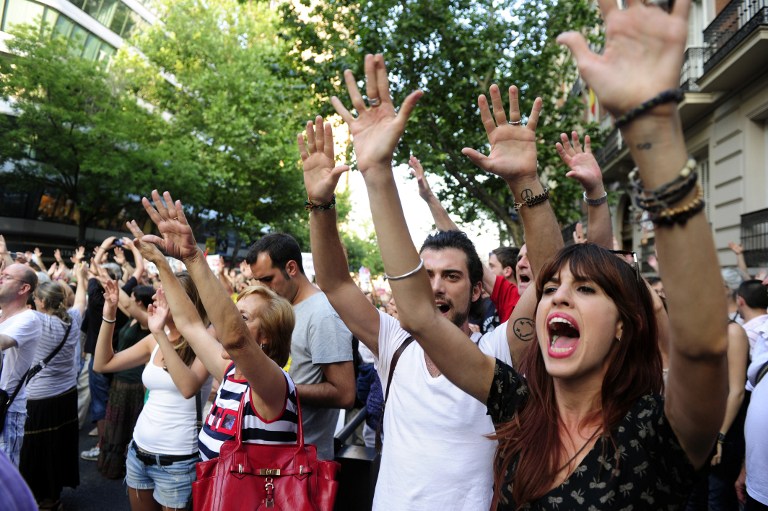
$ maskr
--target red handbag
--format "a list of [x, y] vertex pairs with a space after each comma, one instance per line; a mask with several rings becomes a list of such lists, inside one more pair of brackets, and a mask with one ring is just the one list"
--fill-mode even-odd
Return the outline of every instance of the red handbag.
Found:
[[243, 393], [236, 421], [236, 437], [222, 444], [219, 457], [197, 464], [196, 469], [197, 480], [192, 484], [193, 511], [249, 511], [260, 510], [293, 511], [333, 511], [338, 485], [336, 477], [341, 465], [334, 461], [317, 460], [316, 446], [304, 444], [301, 408], [297, 396], [298, 428], [296, 444], [254, 444], [242, 442], [242, 421], [245, 393]]

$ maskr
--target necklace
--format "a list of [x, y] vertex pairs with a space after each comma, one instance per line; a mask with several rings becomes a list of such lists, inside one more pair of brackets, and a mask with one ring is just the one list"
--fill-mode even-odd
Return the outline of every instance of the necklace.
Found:
[[555, 473], [559, 473], [563, 470], [570, 466], [570, 465], [584, 450], [591, 442], [597, 435], [601, 429], [599, 426], [593, 433], [578, 450], [573, 456], [566, 461], [566, 463], [561, 466]]

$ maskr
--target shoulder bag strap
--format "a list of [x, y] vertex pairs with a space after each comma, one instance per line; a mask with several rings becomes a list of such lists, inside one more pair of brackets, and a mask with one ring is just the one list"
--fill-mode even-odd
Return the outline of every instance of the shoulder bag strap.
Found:
[[400, 357], [403, 352], [414, 340], [412, 336], [409, 336], [398, 348], [395, 352], [390, 363], [390, 367], [387, 384], [383, 401], [381, 419], [377, 428], [375, 441], [375, 445], [377, 452], [381, 453], [382, 444], [381, 440], [381, 436], [383, 429], [384, 413], [388, 396], [394, 373], [395, 368]]
[[766, 362], [759, 369], [756, 377], [755, 386], [756, 387], [767, 373], [768, 373], [768, 362]]
[[45, 359], [29, 369], [28, 374], [26, 377], [26, 384], [43, 369], [44, 369], [62, 348], [66, 341], [69, 335], [72, 326], [72, 322], [70, 322], [61, 341], [54, 349]]
[[6, 403], [6, 408], [10, 407], [23, 386], [33, 377], [43, 369], [62, 348], [68, 337], [72, 324], [70, 321], [62, 340], [57, 346], [45, 359], [29, 369], [28, 369], [20, 379], [13, 393], [9, 395], [8, 399]]

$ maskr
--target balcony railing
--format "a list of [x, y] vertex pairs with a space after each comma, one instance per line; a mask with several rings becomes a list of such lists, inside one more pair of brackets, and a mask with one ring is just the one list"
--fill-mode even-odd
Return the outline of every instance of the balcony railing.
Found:
[[697, 81], [703, 74], [706, 49], [701, 47], [689, 47], [686, 51], [684, 57], [684, 61], [681, 73], [680, 83], [681, 87], [684, 91], [690, 91], [694, 92], [699, 90]]
[[740, 43], [750, 34], [762, 26], [768, 26], [768, 0], [732, 0], [704, 31], [704, 40], [707, 47], [703, 72], [707, 72], [724, 58]]
[[605, 139], [604, 145], [596, 154], [596, 159], [599, 165], [604, 168], [605, 166], [616, 158], [624, 146], [620, 131], [614, 127]]
[[768, 265], [768, 209], [761, 210], [741, 215], [741, 243], [743, 247], [745, 260], [749, 267], [760, 267]]

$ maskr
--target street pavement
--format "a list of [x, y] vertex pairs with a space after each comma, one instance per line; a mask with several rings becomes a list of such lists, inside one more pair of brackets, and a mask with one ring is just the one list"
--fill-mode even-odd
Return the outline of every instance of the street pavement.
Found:
[[[87, 461], [80, 459], [80, 485], [75, 489], [67, 488], [63, 490], [61, 498], [65, 511], [129, 511], [130, 509], [126, 488], [123, 480], [111, 480], [102, 476], [99, 472], [95, 461]], [[79, 451], [89, 449], [95, 445], [97, 440], [94, 436], [89, 438], [88, 433], [94, 426], [88, 420], [80, 432], [79, 439]]]

